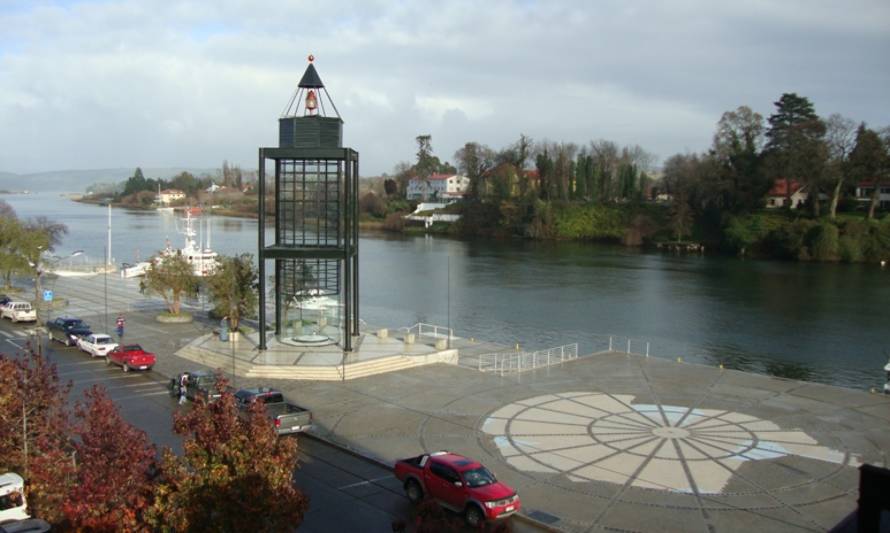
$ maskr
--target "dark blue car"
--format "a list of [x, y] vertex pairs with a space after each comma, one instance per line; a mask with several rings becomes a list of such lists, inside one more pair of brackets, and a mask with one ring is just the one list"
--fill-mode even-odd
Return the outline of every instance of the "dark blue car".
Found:
[[67, 346], [73, 346], [79, 337], [83, 337], [92, 333], [88, 325], [84, 323], [81, 319], [69, 317], [60, 317], [47, 322], [50, 339], [63, 343]]

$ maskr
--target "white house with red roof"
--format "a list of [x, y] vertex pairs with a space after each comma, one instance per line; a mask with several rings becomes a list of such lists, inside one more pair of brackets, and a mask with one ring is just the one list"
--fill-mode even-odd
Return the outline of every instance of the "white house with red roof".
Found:
[[795, 180], [775, 179], [773, 186], [766, 195], [766, 208], [779, 208], [784, 207], [788, 196], [788, 187], [791, 191], [790, 200], [790, 208], [795, 209], [799, 207], [807, 201], [809, 194], [807, 190], [807, 186], [801, 184]]
[[411, 179], [408, 184], [406, 197], [410, 200], [418, 200], [422, 201], [431, 200], [443, 202], [452, 202], [463, 198], [469, 188], [470, 182], [469, 178], [455, 174], [434, 173], [427, 178], [422, 178], [416, 177]]

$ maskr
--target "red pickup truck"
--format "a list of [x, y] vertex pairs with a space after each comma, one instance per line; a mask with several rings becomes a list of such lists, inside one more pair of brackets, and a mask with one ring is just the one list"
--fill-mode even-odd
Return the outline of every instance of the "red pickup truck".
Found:
[[425, 497], [432, 498], [444, 507], [463, 514], [466, 521], [471, 527], [477, 527], [486, 520], [496, 520], [510, 516], [521, 508], [521, 502], [515, 490], [504, 483], [498, 482], [494, 475], [479, 462], [460, 455], [448, 452], [435, 452], [397, 461], [395, 465], [395, 475], [402, 483], [409, 499], [415, 504]]
[[110, 365], [115, 364], [121, 366], [124, 372], [131, 370], [150, 370], [156, 362], [155, 355], [142, 349], [141, 345], [135, 344], [121, 345], [108, 352], [106, 356], [106, 364]]

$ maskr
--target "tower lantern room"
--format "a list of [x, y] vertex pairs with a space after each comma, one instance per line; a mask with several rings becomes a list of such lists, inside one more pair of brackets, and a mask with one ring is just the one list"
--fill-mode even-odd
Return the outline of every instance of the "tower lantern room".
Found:
[[[274, 317], [271, 324], [278, 342], [300, 346], [339, 344], [347, 351], [351, 351], [353, 337], [359, 335], [358, 314], [358, 228], [357, 222], [358, 152], [342, 146], [342, 120], [313, 63], [315, 58], [310, 55], [308, 65], [294, 93], [279, 118], [279, 147], [259, 148], [259, 231], [258, 238], [260, 277], [260, 349], [266, 349], [267, 334], [270, 324], [266, 317], [267, 282], [266, 261], [272, 261]], [[266, 243], [267, 216], [274, 218], [273, 243]], [[266, 162], [274, 163], [274, 182], [266, 184]]]

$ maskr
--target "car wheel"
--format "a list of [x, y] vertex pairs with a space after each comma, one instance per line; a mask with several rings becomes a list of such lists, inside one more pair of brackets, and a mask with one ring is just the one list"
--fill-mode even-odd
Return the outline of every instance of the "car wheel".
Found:
[[113, 363], [112, 362], [110, 358], [106, 356], [105, 361], [106, 365], [110, 365], [109, 366]]
[[419, 503], [423, 498], [423, 491], [419, 484], [416, 480], [410, 479], [406, 483], [404, 488], [409, 501], [413, 504]]
[[70, 347], [73, 344], [70, 338], [71, 337], [66, 337], [65, 342], [66, 347]]
[[125, 362], [122, 366], [123, 373], [124, 372], [129, 372], [130, 368], [129, 367]]
[[468, 526], [472, 528], [476, 528], [480, 527], [484, 520], [484, 516], [481, 510], [476, 504], [471, 504], [467, 506], [464, 514], [465, 520]]

